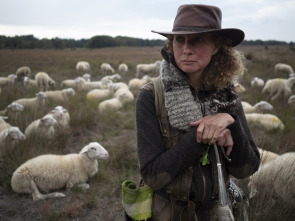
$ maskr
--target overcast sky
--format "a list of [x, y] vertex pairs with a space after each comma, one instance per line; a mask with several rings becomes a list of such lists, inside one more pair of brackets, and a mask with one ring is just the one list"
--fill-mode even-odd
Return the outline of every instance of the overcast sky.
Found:
[[241, 28], [246, 34], [245, 40], [266, 40], [295, 41], [295, 0], [208, 0], [204, 1], [170, 0], [0, 0], [0, 35], [10, 36], [31, 34], [38, 38], [68, 38], [75, 39], [90, 38], [97, 35], [124, 36], [148, 39], [165, 39], [162, 36], [151, 32], [151, 30], [164, 31], [171, 31], [178, 6], [185, 3], [208, 4], [215, 5], [221, 8], [223, 13], [222, 28]]

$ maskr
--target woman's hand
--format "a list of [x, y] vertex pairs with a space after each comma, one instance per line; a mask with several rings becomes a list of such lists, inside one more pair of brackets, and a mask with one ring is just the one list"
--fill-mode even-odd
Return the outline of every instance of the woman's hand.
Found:
[[226, 128], [235, 121], [234, 120], [232, 116], [226, 113], [217, 113], [219, 114], [205, 116], [205, 117], [198, 120], [189, 124], [192, 126], [198, 126], [196, 138], [197, 142], [211, 145], [217, 142], [218, 145], [223, 146], [228, 146], [227, 153], [231, 151], [233, 144], [233, 142], [230, 131]]

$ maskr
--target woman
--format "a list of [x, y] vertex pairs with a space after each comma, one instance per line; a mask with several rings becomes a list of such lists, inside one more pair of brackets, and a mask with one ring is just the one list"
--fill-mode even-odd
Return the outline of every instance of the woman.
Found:
[[[164, 59], [161, 64], [159, 80], [161, 84], [163, 100], [159, 117], [157, 113], [159, 106], [155, 106], [155, 85], [149, 83], [142, 89], [137, 99], [136, 114], [139, 164], [143, 181], [154, 190], [154, 194], [152, 206], [152, 220], [199, 220], [217, 220], [218, 183], [216, 162], [216, 158], [212, 144], [216, 143], [219, 147], [219, 153], [224, 147], [225, 155], [220, 154], [224, 175], [228, 184], [228, 174], [238, 178], [243, 179], [253, 174], [259, 168], [260, 156], [247, 124], [241, 103], [234, 89], [234, 83], [243, 71], [243, 66], [240, 54], [232, 48], [244, 40], [244, 32], [238, 29], [221, 29], [221, 10], [215, 6], [201, 5], [181, 5], [178, 10], [172, 32], [162, 32], [152, 31], [167, 37], [167, 42], [161, 52]], [[232, 161], [226, 161], [227, 155]]]

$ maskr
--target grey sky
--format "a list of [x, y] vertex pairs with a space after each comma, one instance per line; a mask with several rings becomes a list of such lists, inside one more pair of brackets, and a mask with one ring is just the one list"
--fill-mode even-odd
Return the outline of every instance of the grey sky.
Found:
[[53, 37], [78, 39], [85, 38], [90, 38], [96, 35], [107, 35], [115, 37], [119, 35], [147, 39], [165, 39], [162, 36], [151, 32], [151, 30], [164, 31], [171, 31], [174, 19], [177, 9], [180, 4], [192, 3], [211, 4], [220, 7], [223, 13], [223, 19], [222, 24], [223, 28], [240, 28], [246, 33], [245, 40], [277, 40], [290, 42], [291, 41], [295, 42], [295, 30], [294, 26], [295, 18], [295, 0], [208, 0], [203, 2], [182, 0], [83, 0], [85, 1], [72, 0], [0, 0], [0, 35], [11, 36], [32, 34], [38, 38], [55, 38]]

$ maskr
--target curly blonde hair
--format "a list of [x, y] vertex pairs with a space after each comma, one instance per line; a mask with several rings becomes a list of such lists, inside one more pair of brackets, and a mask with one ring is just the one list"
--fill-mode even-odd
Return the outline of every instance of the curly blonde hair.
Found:
[[[244, 74], [245, 69], [243, 61], [244, 57], [242, 53], [236, 50], [230, 45], [231, 43], [229, 39], [223, 38], [219, 36], [213, 36], [214, 42], [219, 48], [218, 52], [214, 55], [212, 57], [210, 62], [203, 72], [203, 83], [206, 88], [211, 88], [222, 89], [226, 87], [230, 84], [236, 82], [238, 78]], [[173, 40], [174, 36], [170, 34], [167, 38], [166, 44], [167, 52], [173, 55]]]

